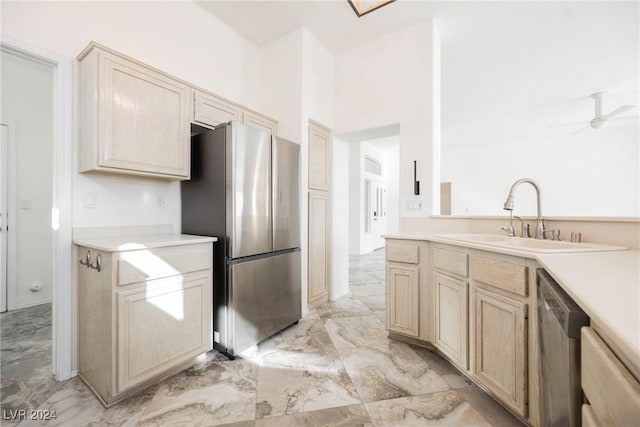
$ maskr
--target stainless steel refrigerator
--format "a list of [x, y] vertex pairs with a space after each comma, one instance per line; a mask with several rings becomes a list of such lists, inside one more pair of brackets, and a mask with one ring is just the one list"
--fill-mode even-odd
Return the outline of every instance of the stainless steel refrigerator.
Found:
[[299, 320], [301, 316], [301, 279], [299, 197], [299, 145], [238, 123], [231, 123], [191, 136], [191, 180], [181, 182], [182, 218], [182, 233], [215, 236], [219, 239], [214, 245], [213, 324], [215, 348], [233, 356]]

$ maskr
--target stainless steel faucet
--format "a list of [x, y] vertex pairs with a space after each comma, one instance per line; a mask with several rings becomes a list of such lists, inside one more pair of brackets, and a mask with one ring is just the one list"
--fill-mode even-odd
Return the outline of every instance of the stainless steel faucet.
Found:
[[535, 239], [545, 239], [545, 227], [541, 211], [541, 204], [540, 189], [538, 184], [533, 180], [528, 178], [524, 178], [516, 181], [512, 186], [510, 190], [507, 198], [504, 204], [504, 209], [506, 210], [513, 211], [514, 205], [514, 200], [515, 192], [519, 185], [525, 182], [531, 184], [534, 188], [536, 192], [537, 200], [537, 215], [536, 222]]

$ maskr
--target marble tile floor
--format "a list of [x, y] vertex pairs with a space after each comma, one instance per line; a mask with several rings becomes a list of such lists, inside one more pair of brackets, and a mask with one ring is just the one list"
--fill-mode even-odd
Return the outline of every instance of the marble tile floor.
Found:
[[6, 312], [0, 315], [0, 405], [4, 413], [8, 411], [20, 409], [36, 409], [52, 395], [64, 386], [65, 382], [56, 382], [52, 377], [52, 307], [50, 303]]
[[455, 370], [448, 362], [429, 350], [388, 339], [384, 326], [384, 252], [380, 250], [368, 255], [350, 257], [350, 295], [312, 311], [297, 324], [290, 327], [243, 354], [241, 358], [231, 361], [215, 351], [209, 352], [192, 367], [108, 409], [104, 408], [79, 379], [72, 379], [38, 408], [55, 412], [57, 418], [46, 422], [24, 421], [19, 425], [76, 426], [232, 426], [239, 427], [344, 426], [520, 426], [520, 422]]

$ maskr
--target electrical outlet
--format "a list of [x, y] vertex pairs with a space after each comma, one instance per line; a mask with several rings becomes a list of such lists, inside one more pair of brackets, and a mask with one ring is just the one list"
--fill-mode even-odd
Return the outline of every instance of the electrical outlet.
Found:
[[32, 204], [31, 200], [21, 200], [20, 205], [20, 209], [25, 210], [30, 210], [32, 206]]
[[410, 211], [422, 211], [423, 209], [423, 203], [422, 199], [411, 199], [407, 200], [407, 210]]
[[163, 194], [157, 194], [156, 197], [156, 208], [159, 209], [164, 209], [165, 205], [165, 195]]
[[83, 208], [90, 209], [95, 209], [97, 205], [97, 194], [94, 192], [88, 192], [90, 193], [85, 193], [83, 199]]

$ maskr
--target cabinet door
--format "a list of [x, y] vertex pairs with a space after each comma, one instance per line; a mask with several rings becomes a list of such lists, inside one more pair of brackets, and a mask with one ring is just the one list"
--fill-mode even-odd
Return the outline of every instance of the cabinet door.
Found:
[[225, 122], [242, 120], [242, 111], [240, 107], [232, 103], [212, 95], [197, 91], [194, 91], [194, 122], [208, 126], [213, 127]]
[[308, 301], [310, 306], [314, 307], [328, 301], [331, 274], [330, 263], [330, 218], [331, 214], [330, 207], [329, 196], [328, 192], [309, 190], [309, 247], [308, 260], [309, 270]]
[[386, 275], [386, 292], [387, 330], [411, 336], [417, 337], [419, 332], [418, 324], [419, 320], [418, 312], [419, 306], [419, 268], [416, 266], [403, 266], [392, 264], [387, 264]]
[[277, 122], [266, 117], [247, 111], [243, 111], [243, 123], [254, 128], [264, 131], [272, 135], [277, 135]]
[[103, 54], [100, 58], [100, 75], [99, 84], [100, 114], [98, 160], [98, 167], [142, 172], [148, 174], [158, 174], [176, 177], [189, 177], [189, 156], [190, 134], [188, 113], [189, 109], [188, 101], [189, 89], [186, 85], [163, 74], [110, 54]]
[[117, 392], [119, 393], [210, 349], [211, 345], [211, 275], [180, 275], [148, 282], [142, 287], [134, 285], [135, 290], [117, 291], [117, 327], [118, 331], [117, 370]]
[[435, 313], [436, 317], [435, 324], [436, 328], [435, 345], [454, 362], [463, 369], [468, 369], [468, 283], [435, 273], [434, 277], [435, 291]]
[[331, 159], [331, 135], [328, 129], [326, 129], [314, 123], [309, 123], [309, 150], [308, 157], [309, 161], [308, 176], [308, 182], [309, 188], [330, 191]]
[[474, 374], [477, 379], [489, 389], [500, 399], [523, 417], [527, 417], [527, 360], [526, 356], [527, 346], [527, 304], [481, 288], [475, 288], [473, 294], [475, 310], [475, 357]]

